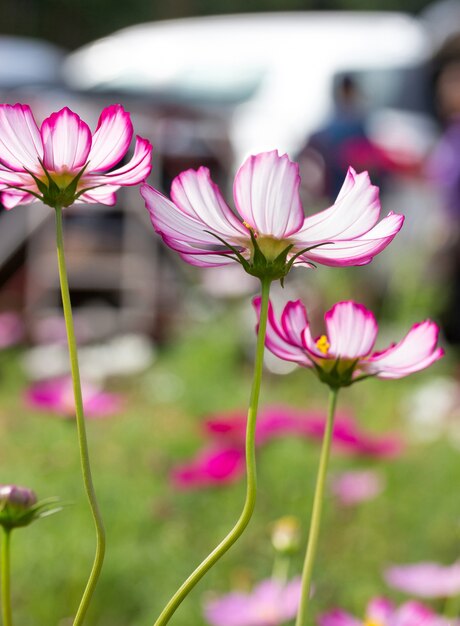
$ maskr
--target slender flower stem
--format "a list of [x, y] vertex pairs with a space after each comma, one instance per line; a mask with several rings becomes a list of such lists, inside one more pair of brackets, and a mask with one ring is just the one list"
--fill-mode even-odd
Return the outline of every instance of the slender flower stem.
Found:
[[302, 586], [300, 603], [295, 626], [306, 626], [306, 619], [314, 564], [320, 527], [326, 477], [333, 432], [335, 411], [337, 401], [338, 389], [332, 387], [330, 391], [329, 407], [325, 432], [324, 434], [314, 497], [308, 541], [302, 576]]
[[105, 532], [101, 515], [97, 501], [92, 479], [86, 431], [77, 352], [68, 282], [64, 252], [62, 218], [62, 207], [56, 207], [56, 236], [59, 274], [63, 307], [68, 343], [74, 395], [79, 447], [83, 482], [90, 506], [96, 530], [97, 541], [95, 557], [90, 575], [72, 626], [80, 626], [83, 622], [102, 568], [105, 551]]
[[3, 626], [12, 626], [12, 612], [11, 603], [10, 580], [10, 545], [11, 529], [3, 528], [1, 559], [1, 596], [2, 612]]
[[168, 603], [153, 626], [164, 626], [170, 619], [178, 607], [193, 588], [206, 573], [230, 548], [240, 537], [250, 521], [255, 506], [257, 485], [255, 451], [255, 430], [262, 375], [265, 338], [267, 321], [270, 285], [271, 280], [261, 280], [262, 286], [260, 317], [253, 377], [247, 420], [246, 439], [246, 462], [247, 484], [246, 497], [243, 509], [237, 522], [230, 532], [193, 572], [181, 586]]

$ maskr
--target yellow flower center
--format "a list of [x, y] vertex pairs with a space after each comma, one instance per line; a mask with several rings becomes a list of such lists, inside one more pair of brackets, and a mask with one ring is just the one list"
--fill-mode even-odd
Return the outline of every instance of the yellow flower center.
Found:
[[[327, 354], [330, 347], [330, 343], [328, 342], [327, 337], [326, 335], [322, 335], [316, 342], [316, 346], [322, 354], [326, 355]], [[371, 623], [366, 623], [365, 626], [379, 626]]]
[[366, 619], [363, 625], [364, 626], [382, 626], [381, 622], [379, 622], [373, 619]]

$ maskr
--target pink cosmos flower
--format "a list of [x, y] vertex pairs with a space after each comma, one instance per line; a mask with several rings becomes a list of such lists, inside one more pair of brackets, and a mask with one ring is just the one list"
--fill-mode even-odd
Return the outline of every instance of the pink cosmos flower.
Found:
[[174, 486], [181, 489], [199, 488], [233, 483], [244, 475], [245, 469], [245, 453], [244, 446], [230, 446], [213, 446], [200, 452], [196, 458], [173, 469], [171, 476]]
[[[280, 322], [276, 318], [270, 303], [266, 340], [266, 347], [278, 357], [315, 370], [321, 380], [335, 387], [345, 386], [370, 375], [385, 379], [397, 379], [426, 368], [444, 355], [443, 350], [437, 346], [439, 330], [436, 324], [429, 320], [414, 325], [404, 339], [381, 352], [373, 352], [378, 329], [374, 314], [363, 306], [352, 301], [340, 302], [325, 314], [326, 333], [313, 340], [305, 306], [299, 301], [286, 303]], [[258, 314], [260, 310], [260, 298], [255, 298], [254, 305]]]
[[419, 597], [430, 598], [444, 598], [454, 596], [460, 594], [460, 560], [452, 565], [448, 566], [444, 566], [433, 562], [423, 562], [411, 565], [394, 566], [385, 570], [384, 577], [388, 585], [394, 588]]
[[[173, 468], [171, 475], [173, 485], [180, 489], [191, 489], [230, 484], [238, 480], [245, 474], [245, 444], [246, 416], [241, 413], [209, 419], [205, 423], [205, 431], [212, 439], [212, 443], [200, 451], [194, 458]], [[274, 439], [291, 435], [321, 441], [324, 435], [326, 416], [319, 412], [310, 412], [306, 414], [284, 407], [267, 407], [261, 410], [256, 428], [256, 446], [260, 448]], [[389, 458], [397, 456], [404, 448], [400, 438], [393, 436], [370, 436], [359, 429], [355, 421], [350, 416], [339, 412], [336, 417], [333, 436], [333, 446], [335, 450], [357, 455], [376, 458]], [[366, 482], [363, 476], [360, 485], [349, 485], [348, 492], [354, 487], [354, 491], [369, 492], [371, 479]]]
[[379, 495], [384, 488], [384, 481], [381, 474], [373, 470], [363, 470], [347, 471], [334, 476], [331, 481], [330, 488], [332, 493], [343, 506], [352, 506], [373, 499]]
[[[321, 411], [310, 411], [306, 413], [284, 406], [269, 406], [261, 409], [256, 426], [256, 444], [260, 446], [278, 437], [292, 435], [322, 441], [326, 422], [326, 415]], [[348, 414], [342, 411], [338, 411], [334, 422], [333, 444], [334, 448], [349, 453], [378, 458], [385, 458], [394, 457], [401, 453], [404, 446], [399, 436], [393, 435], [371, 435], [360, 429], [356, 421]], [[208, 419], [205, 423], [205, 431], [215, 439], [228, 444], [244, 446], [246, 426], [246, 415], [239, 412]]]
[[378, 188], [372, 185], [367, 172], [358, 174], [350, 167], [342, 188], [333, 206], [313, 216], [305, 217], [299, 194], [300, 179], [298, 165], [290, 161], [287, 155], [279, 155], [276, 150], [249, 157], [238, 171], [234, 184], [234, 199], [238, 214], [234, 213], [225, 202], [219, 190], [212, 180], [208, 169], [187, 170], [174, 179], [171, 189], [171, 201], [150, 186], [142, 185], [141, 192], [155, 229], [168, 245], [190, 264], [204, 267], [224, 265], [239, 260], [248, 272], [258, 276], [256, 266], [261, 257], [254, 252], [256, 246], [267, 262], [272, 263], [284, 256], [280, 264], [284, 267], [296, 257], [298, 263], [309, 266], [316, 262], [331, 266], [363, 265], [369, 262], [390, 243], [402, 226], [403, 216], [391, 213], [377, 224], [380, 212]]
[[458, 626], [458, 621], [445, 619], [437, 615], [429, 608], [415, 601], [408, 601], [399, 607], [395, 607], [392, 602], [384, 598], [376, 598], [369, 603], [366, 611], [366, 615], [364, 620], [356, 618], [340, 609], [336, 609], [328, 613], [321, 616], [318, 621], [319, 626], [436, 626]]
[[133, 128], [129, 113], [120, 105], [113, 105], [106, 108], [101, 113], [96, 130], [93, 134], [87, 124], [75, 113], [66, 107], [45, 119], [39, 130], [29, 106], [20, 104], [0, 104], [0, 187], [3, 205], [8, 209], [20, 204], [28, 204], [38, 199], [52, 206], [68, 206], [75, 202], [115, 204], [115, 193], [120, 186], [135, 185], [145, 180], [151, 169], [151, 144], [145, 139], [136, 136], [134, 155], [130, 161], [121, 167], [112, 170], [126, 155], [133, 136]]
[[259, 583], [250, 594], [239, 592], [234, 592], [206, 603], [204, 610], [206, 620], [213, 626], [277, 626], [295, 618], [300, 600], [301, 586], [301, 581], [300, 577], [292, 580], [285, 585], [274, 579], [265, 580]]
[[[73, 417], [75, 413], [75, 407], [72, 381], [70, 377], [42, 381], [34, 384], [27, 390], [25, 397], [26, 401], [30, 407], [68, 417]], [[107, 417], [120, 411], [122, 404], [120, 396], [116, 394], [105, 392], [92, 384], [85, 382], [82, 385], [83, 404], [86, 417], [91, 418]]]

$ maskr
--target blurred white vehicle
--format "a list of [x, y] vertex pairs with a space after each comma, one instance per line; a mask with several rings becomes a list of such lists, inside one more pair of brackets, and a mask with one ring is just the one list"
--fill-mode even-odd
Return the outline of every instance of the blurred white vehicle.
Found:
[[416, 95], [406, 81], [405, 70], [421, 65], [431, 53], [428, 39], [421, 25], [416, 19], [402, 13], [380, 12], [291, 12], [202, 17], [143, 24], [124, 29], [84, 47], [69, 56], [65, 66], [65, 76], [72, 87], [88, 91], [139, 94], [183, 103], [221, 107], [230, 117], [228, 130], [236, 161], [240, 162], [248, 153], [276, 148], [294, 155], [308, 135], [322, 123], [332, 110], [332, 87], [335, 75], [345, 72], [355, 72], [371, 79], [363, 86], [371, 106], [374, 99], [379, 106], [400, 107], [398, 99], [403, 90], [409, 97]]

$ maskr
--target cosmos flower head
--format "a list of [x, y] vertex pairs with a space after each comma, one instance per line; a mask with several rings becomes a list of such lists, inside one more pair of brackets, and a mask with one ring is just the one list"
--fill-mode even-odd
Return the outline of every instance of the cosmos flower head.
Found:
[[[281, 359], [292, 361], [304, 367], [312, 369], [322, 381], [334, 388], [346, 386], [370, 376], [385, 379], [397, 379], [426, 368], [443, 356], [444, 351], [437, 346], [439, 331], [438, 326], [430, 320], [414, 324], [406, 336], [400, 341], [379, 352], [373, 351], [379, 329], [374, 315], [362, 305], [351, 301], [338, 302], [325, 315], [326, 333], [314, 339], [312, 334], [304, 304], [299, 300], [287, 303], [278, 322], [270, 302], [266, 339], [266, 345], [269, 350]], [[260, 298], [255, 298], [254, 303], [257, 314], [260, 315]]]
[[183, 172], [172, 181], [170, 200], [149, 185], [142, 185], [141, 190], [154, 227], [168, 246], [177, 251], [184, 260], [193, 265], [204, 267], [219, 266], [238, 261], [249, 274], [262, 278], [283, 279], [294, 263], [309, 266], [319, 263], [331, 266], [363, 265], [369, 262], [390, 243], [402, 226], [403, 216], [391, 213], [379, 222], [380, 205], [378, 188], [372, 185], [367, 172], [358, 174], [350, 167], [334, 205], [316, 215], [305, 217], [299, 194], [300, 180], [298, 165], [275, 150], [249, 157], [239, 169], [234, 182], [234, 198], [237, 214], [230, 209], [205, 167]]
[[[194, 457], [173, 467], [171, 475], [172, 483], [175, 488], [183, 490], [198, 489], [227, 485], [236, 482], [244, 476], [245, 468], [245, 442], [246, 416], [244, 412], [216, 416], [207, 420], [204, 425], [206, 438], [211, 441], [198, 451]], [[315, 441], [322, 441], [325, 429], [326, 415], [318, 411], [300, 412], [285, 406], [268, 406], [261, 410], [256, 427], [256, 448], [261, 450], [268, 442], [287, 436], [293, 436]], [[357, 456], [376, 458], [392, 458], [400, 454], [404, 446], [400, 437], [393, 435], [371, 435], [361, 429], [352, 417], [339, 411], [336, 417], [332, 442], [334, 450]], [[358, 477], [356, 481], [348, 479], [344, 487], [348, 494], [354, 493], [356, 499], [363, 498], [378, 487], [372, 477]]]
[[375, 598], [368, 603], [364, 619], [357, 618], [346, 612], [341, 609], [335, 609], [321, 616], [318, 620], [318, 626], [431, 626], [459, 626], [458, 620], [446, 619], [434, 613], [431, 609], [416, 601], [410, 600], [397, 607], [389, 600], [385, 598]]
[[385, 580], [390, 587], [418, 597], [427, 598], [445, 598], [460, 595], [460, 562], [446, 566], [433, 562], [421, 562], [416, 564], [406, 565], [397, 565], [387, 568], [384, 573]]
[[[75, 404], [72, 380], [69, 376], [36, 382], [26, 390], [25, 399], [28, 405], [34, 409], [56, 414], [67, 418], [75, 416]], [[93, 383], [83, 381], [82, 386], [83, 403], [86, 417], [91, 418], [101, 418], [110, 416], [120, 411], [123, 403], [120, 395], [104, 391]]]
[[276, 626], [284, 624], [295, 617], [299, 605], [301, 589], [301, 578], [295, 578], [286, 584], [274, 579], [263, 580], [250, 593], [234, 592], [206, 603], [204, 612], [207, 622], [212, 626]]
[[364, 469], [362, 470], [349, 470], [333, 476], [330, 483], [330, 490], [337, 500], [342, 506], [353, 506], [376, 498], [383, 490], [385, 486], [385, 481], [383, 475], [376, 471], [371, 469]]
[[145, 139], [137, 136], [133, 156], [125, 165], [113, 169], [127, 154], [133, 135], [133, 126], [128, 112], [119, 104], [109, 106], [102, 111], [94, 134], [78, 115], [66, 107], [46, 118], [39, 129], [29, 105], [18, 104], [12, 105], [0, 104], [0, 188], [2, 202], [6, 209], [39, 200], [52, 207], [66, 207], [76, 202], [114, 205], [116, 200], [115, 192], [122, 186], [135, 185], [145, 180], [151, 170], [151, 144]]

